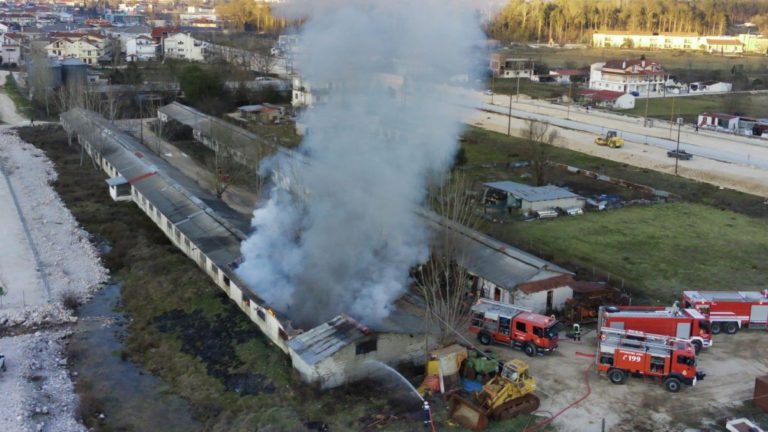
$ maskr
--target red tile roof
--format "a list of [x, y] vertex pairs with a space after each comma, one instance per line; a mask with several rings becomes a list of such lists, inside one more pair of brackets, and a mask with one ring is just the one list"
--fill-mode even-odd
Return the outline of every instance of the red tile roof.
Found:
[[165, 36], [175, 33], [177, 33], [181, 30], [177, 27], [156, 27], [152, 29], [151, 36], [153, 38], [161, 38]]
[[543, 291], [547, 291], [552, 289], [567, 286], [573, 282], [572, 276], [568, 274], [564, 274], [546, 279], [522, 283], [516, 286], [517, 289], [527, 294], [530, 294]]
[[578, 95], [589, 97], [596, 101], [614, 101], [626, 93], [621, 92], [605, 90], [585, 89], [579, 91]]
[[707, 38], [707, 44], [712, 45], [743, 45], [741, 41], [740, 40], [735, 38], [729, 39], [711, 39]]

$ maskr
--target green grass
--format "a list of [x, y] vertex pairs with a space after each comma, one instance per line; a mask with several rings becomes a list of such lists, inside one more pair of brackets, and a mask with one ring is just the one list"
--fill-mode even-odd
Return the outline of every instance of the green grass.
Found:
[[544, 251], [556, 261], [586, 268], [596, 267], [625, 280], [627, 284], [646, 296], [667, 303], [683, 289], [731, 290], [736, 289], [750, 290], [764, 287], [768, 264], [768, 222], [728, 211], [717, 210], [707, 206], [687, 203], [673, 203], [629, 208], [599, 213], [590, 213], [577, 217], [490, 227], [490, 231], [504, 240], [513, 239], [531, 244]]
[[4, 84], [4, 90], [14, 103], [17, 113], [22, 116], [28, 118], [32, 108], [28, 99], [21, 94], [19, 87], [12, 75], [10, 73], [6, 76], [6, 80]]
[[527, 47], [516, 47], [508, 50], [510, 57], [525, 57], [534, 59], [538, 64], [545, 64], [552, 68], [577, 67], [583, 67], [596, 62], [614, 59], [627, 59], [638, 58], [643, 54], [649, 59], [660, 62], [666, 69], [689, 70], [720, 70], [729, 73], [732, 66], [741, 64], [745, 65], [746, 70], [764, 74], [768, 65], [768, 57], [755, 55], [740, 57], [727, 57], [696, 52], [691, 52], [667, 50], [654, 50], [606, 48], [566, 49], [555, 49], [545, 48], [535, 49]]
[[[647, 100], [649, 117], [657, 118], [669, 121], [677, 117], [683, 117], [686, 122], [693, 122], [697, 120], [699, 114], [706, 112], [718, 112], [743, 115], [762, 118], [768, 116], [768, 94], [741, 94], [719, 95], [659, 98]], [[646, 108], [646, 100], [638, 99], [635, 108], [628, 110], [622, 110], [618, 112], [632, 115], [643, 116]]]
[[[569, 87], [564, 85], [533, 82], [529, 79], [521, 78], [519, 84], [519, 93], [535, 99], [553, 99], [569, 93]], [[487, 84], [488, 88], [492, 89], [494, 93], [513, 95], [517, 94], [517, 78], [495, 78]]]
[[[728, 189], [722, 189], [713, 185], [629, 165], [558, 147], [548, 147], [548, 160], [589, 170], [667, 191], [678, 196], [685, 201], [706, 205], [719, 209], [725, 209], [755, 217], [768, 217], [768, 206], [763, 204], [764, 198]], [[515, 174], [501, 166], [507, 163], [525, 159], [524, 154], [525, 140], [474, 127], [469, 127], [465, 133], [463, 145], [468, 163], [461, 169], [477, 182], [504, 180], [526, 181], [510, 177]]]

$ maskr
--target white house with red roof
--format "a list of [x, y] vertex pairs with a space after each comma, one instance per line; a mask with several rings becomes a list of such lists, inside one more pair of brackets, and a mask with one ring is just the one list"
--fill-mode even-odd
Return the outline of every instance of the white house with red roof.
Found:
[[734, 131], [739, 127], [739, 116], [720, 113], [703, 113], [698, 116], [697, 123], [699, 127], [704, 127]]
[[149, 35], [140, 35], [127, 39], [125, 43], [126, 49], [126, 61], [130, 62], [133, 61], [146, 61], [153, 60], [157, 57], [158, 45]]
[[627, 93], [642, 97], [650, 96], [650, 97], [663, 95], [665, 91], [665, 84], [669, 75], [658, 62], [641, 58], [630, 60], [613, 60], [606, 62], [593, 63], [590, 67], [589, 88], [595, 90], [606, 90], [616, 92]]
[[25, 40], [25, 35], [18, 33], [4, 33], [2, 37], [2, 48], [0, 52], [0, 63], [4, 65], [19, 65], [22, 59], [21, 52], [21, 47]]

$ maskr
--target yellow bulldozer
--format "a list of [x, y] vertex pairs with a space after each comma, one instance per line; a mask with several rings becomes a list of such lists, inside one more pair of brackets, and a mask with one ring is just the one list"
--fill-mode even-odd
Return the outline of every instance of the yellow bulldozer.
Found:
[[522, 414], [531, 413], [538, 409], [540, 402], [539, 398], [534, 394], [536, 387], [535, 379], [529, 375], [528, 366], [524, 361], [516, 359], [505, 362], [500, 373], [483, 385], [482, 390], [469, 394], [452, 394], [451, 399], [451, 418], [463, 426], [474, 431], [479, 431], [486, 428], [490, 420], [502, 420], [514, 417]]
[[594, 140], [596, 144], [602, 146], [607, 146], [611, 148], [619, 148], [623, 147], [624, 143], [624, 139], [618, 135], [616, 131], [608, 131], [605, 136], [598, 137]]

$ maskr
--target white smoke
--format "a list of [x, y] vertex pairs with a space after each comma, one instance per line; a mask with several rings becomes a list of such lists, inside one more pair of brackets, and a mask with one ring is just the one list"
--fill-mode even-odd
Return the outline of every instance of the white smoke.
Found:
[[428, 255], [429, 233], [414, 210], [423, 205], [429, 178], [439, 178], [452, 165], [462, 127], [462, 112], [470, 102], [447, 83], [456, 77], [475, 79], [483, 38], [475, 12], [468, 2], [457, 0], [317, 0], [293, 2], [293, 7], [307, 14], [296, 63], [303, 79], [309, 83], [323, 101], [300, 116], [309, 131], [300, 148], [308, 161], [289, 172], [292, 188], [274, 187], [267, 205], [255, 211], [252, 223], [255, 233], [241, 245], [244, 260], [237, 272], [275, 309], [306, 325], [315, 324], [343, 312], [374, 326], [389, 315], [393, 302], [407, 289], [410, 268], [424, 261]]

